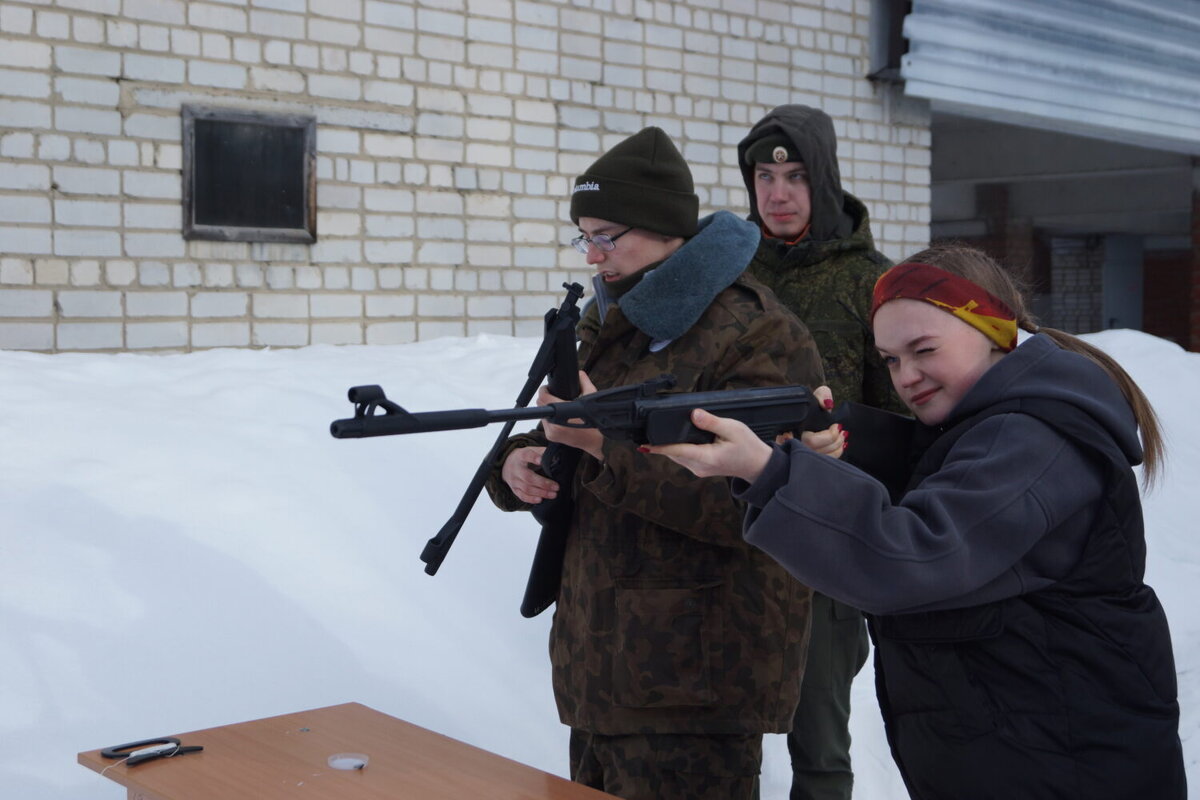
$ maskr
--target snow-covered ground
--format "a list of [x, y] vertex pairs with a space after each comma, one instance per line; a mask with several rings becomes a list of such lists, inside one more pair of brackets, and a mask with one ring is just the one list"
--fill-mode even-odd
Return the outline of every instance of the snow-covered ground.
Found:
[[[77, 751], [353, 700], [545, 770], [565, 775], [567, 736], [553, 705], [546, 648], [549, 613], [528, 621], [517, 612], [537, 534], [527, 514], [502, 514], [481, 498], [437, 577], [426, 576], [417, 555], [451, 512], [498, 428], [348, 441], [330, 438], [328, 422], [352, 414], [344, 393], [351, 385], [377, 383], [409, 410], [511, 406], [537, 344], [536, 340], [483, 336], [388, 347], [318, 347], [281, 351], [225, 350], [170, 356], [0, 353], [0, 781], [6, 797], [28, 800], [120, 798], [125, 790], [74, 763]], [[1193, 506], [1200, 481], [1200, 356], [1144, 334], [1117, 330], [1087, 337], [1120, 360], [1146, 390], [1163, 419], [1169, 446], [1166, 479], [1145, 501], [1150, 556], [1148, 574], [1170, 615], [1180, 679], [1183, 739], [1191, 785], [1200, 787], [1200, 617], [1200, 544]], [[868, 665], [855, 684], [852, 725], [858, 798], [904, 797], [883, 738]], [[786, 798], [789, 771], [781, 736], [771, 736], [764, 765], [763, 798]]]

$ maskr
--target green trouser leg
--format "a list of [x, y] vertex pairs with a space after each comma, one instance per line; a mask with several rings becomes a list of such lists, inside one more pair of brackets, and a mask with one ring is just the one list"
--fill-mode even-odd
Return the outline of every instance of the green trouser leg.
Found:
[[861, 612], [819, 593], [814, 593], [812, 607], [812, 630], [807, 662], [802, 682], [800, 702], [795, 715], [793, 729], [786, 737], [794, 774], [789, 800], [851, 800], [853, 776], [851, 767], [849, 723], [851, 683], [867, 659], [869, 647], [864, 617]]

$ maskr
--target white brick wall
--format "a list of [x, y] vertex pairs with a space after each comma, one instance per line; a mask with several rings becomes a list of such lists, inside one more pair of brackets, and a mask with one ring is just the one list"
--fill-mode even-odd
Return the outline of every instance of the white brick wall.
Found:
[[[883, 91], [865, 81], [867, 4], [840, 0], [571, 0], [59, 0], [3, 0], [0, 4], [0, 347], [48, 351], [99, 350], [173, 351], [207, 347], [300, 346], [317, 343], [394, 343], [483, 332], [535, 335], [563, 280], [587, 281], [587, 264], [563, 245], [573, 232], [564, 220], [570, 181], [606, 148], [650, 123], [667, 129], [691, 163], [705, 212], [723, 207], [744, 213], [747, 197], [735, 162], [737, 142], [756, 119], [779, 102], [819, 104], [836, 119], [844, 184], [869, 204], [878, 245], [894, 258], [925, 245], [929, 222], [930, 140], [927, 120], [896, 122]], [[181, 103], [192, 103], [317, 116], [318, 242], [314, 245], [187, 241], [181, 239]]]

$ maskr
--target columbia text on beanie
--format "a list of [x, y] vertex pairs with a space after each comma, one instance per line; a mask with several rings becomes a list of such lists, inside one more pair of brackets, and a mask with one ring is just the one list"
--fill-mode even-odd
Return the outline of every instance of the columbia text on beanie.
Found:
[[670, 236], [690, 237], [696, 233], [699, 204], [689, 167], [668, 136], [658, 127], [648, 127], [612, 147], [575, 180], [570, 205], [571, 221], [577, 224], [580, 217], [592, 217], [648, 230]]

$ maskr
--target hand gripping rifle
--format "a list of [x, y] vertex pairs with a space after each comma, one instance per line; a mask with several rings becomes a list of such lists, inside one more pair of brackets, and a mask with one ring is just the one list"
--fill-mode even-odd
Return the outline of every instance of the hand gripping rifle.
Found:
[[[690, 412], [696, 406], [743, 421], [765, 440], [792, 429], [821, 430], [829, 426], [833, 420], [804, 387], [795, 386], [669, 395], [664, 392], [674, 386], [675, 378], [668, 375], [645, 383], [601, 391], [577, 399], [535, 408], [521, 407], [497, 411], [479, 409], [410, 413], [387, 399], [379, 386], [354, 387], [348, 395], [356, 407], [355, 417], [332, 423], [331, 434], [339, 439], [479, 427], [496, 422], [506, 422], [501, 439], [506, 438], [516, 420], [546, 419], [570, 427], [596, 427], [607, 437], [625, 439], [638, 443], [711, 442], [714, 436], [691, 425]], [[562, 566], [573, 507], [571, 487], [581, 450], [551, 442], [542, 454], [541, 471], [561, 487], [556, 498], [532, 505], [531, 512], [542, 527], [520, 609], [525, 618], [537, 616], [556, 600], [560, 586]], [[437, 569], [427, 556], [435, 555], [444, 531], [430, 541], [422, 555], [430, 575]], [[579, 391], [577, 378], [559, 394], [552, 378], [549, 389], [554, 396], [577, 396]], [[455, 524], [452, 537], [471, 507], [461, 505], [446, 527]], [[468, 492], [472, 503], [480, 490], [474, 483]], [[489, 464], [497, 457], [499, 442], [484, 463]]]
[[[533, 408], [520, 407], [500, 410], [470, 409], [411, 413], [386, 398], [380, 386], [358, 386], [349, 390], [349, 400], [355, 404], [355, 417], [332, 422], [331, 433], [335, 438], [359, 438], [482, 427], [500, 421], [506, 426], [455, 514], [422, 555], [428, 573], [433, 575], [442, 558], [433, 563], [426, 556], [453, 523], [457, 523], [449, 535], [450, 542], [477, 496], [498, 449], [517, 420], [543, 419], [566, 427], [597, 428], [607, 437], [640, 444], [709, 443], [715, 437], [691, 424], [691, 410], [700, 407], [718, 416], [740, 420], [767, 442], [784, 432], [821, 431], [838, 421], [857, 433], [854, 464], [892, 488], [903, 486], [907, 476], [906, 457], [913, 426], [911, 418], [854, 403], [844, 403], [831, 413], [825, 409], [805, 386], [788, 386], [670, 394], [676, 380], [668, 374], [644, 383], [602, 390], [576, 399]], [[522, 615], [532, 617], [548, 607], [557, 594], [570, 507], [569, 500], [554, 528], [545, 519], [522, 607]], [[556, 501], [568, 494], [561, 490]]]
[[[559, 309], [551, 309], [546, 313], [543, 340], [528, 372], [527, 380], [516, 400], [515, 407], [519, 410], [527, 405], [544, 379], [550, 376], [551, 391], [556, 387], [564, 393], [574, 392], [555, 396], [575, 396], [579, 393], [575, 330], [581, 315], [576, 303], [583, 295], [583, 287], [577, 283], [565, 283], [566, 295]], [[437, 534], [428, 541], [420, 555], [428, 575], [435, 575], [464, 523], [484, 486], [497, 456], [503, 447], [518, 417], [507, 422], [480, 465], [453, 513]], [[363, 386], [349, 389], [349, 400], [356, 405], [356, 418], [336, 421], [331, 426], [331, 434], [338, 439], [391, 434], [375, 432], [380, 421], [408, 413], [389, 401], [379, 386]], [[372, 416], [377, 406], [387, 411], [385, 416]]]

